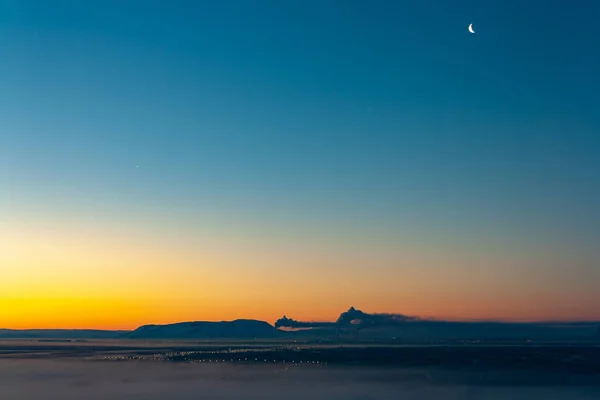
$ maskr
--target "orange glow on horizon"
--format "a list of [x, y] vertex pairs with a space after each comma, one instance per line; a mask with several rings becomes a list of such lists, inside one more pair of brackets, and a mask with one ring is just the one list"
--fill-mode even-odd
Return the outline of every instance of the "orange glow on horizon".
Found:
[[[600, 320], [600, 311], [592, 305], [600, 304], [600, 297], [592, 279], [576, 282], [556, 273], [533, 289], [530, 282], [537, 272], [532, 260], [502, 255], [483, 259], [479, 254], [456, 250], [433, 252], [426, 246], [357, 248], [354, 243], [327, 242], [319, 238], [311, 242], [246, 239], [234, 236], [225, 238], [186, 231], [185, 240], [132, 230], [115, 235], [110, 228], [82, 231], [68, 224], [59, 229], [36, 229], [14, 222], [9, 230], [0, 226], [0, 266], [0, 328], [26, 329], [39, 328], [134, 329], [143, 324], [160, 324], [199, 320], [218, 321], [243, 318], [264, 320], [271, 323], [284, 315], [297, 320], [312, 321], [333, 321], [351, 306], [369, 313], [386, 312], [437, 319], [526, 321], [541, 320]], [[444, 274], [440, 273], [440, 265], [444, 265]]]
[[[145, 324], [164, 324], [191, 321], [227, 321], [237, 319], [258, 319], [273, 323], [285, 314], [290, 318], [303, 321], [335, 321], [341, 312], [346, 311], [349, 306], [345, 306], [307, 309], [301, 310], [295, 307], [285, 310], [276, 305], [270, 308], [250, 305], [246, 307], [240, 304], [222, 304], [219, 308], [214, 305], [209, 308], [200, 304], [158, 301], [134, 301], [130, 299], [41, 299], [0, 299], [2, 328], [15, 329], [88, 329], [131, 330]], [[393, 307], [363, 307], [359, 304], [353, 304], [356, 308], [369, 313], [388, 312], [395, 312], [427, 319], [472, 321], [481, 320], [488, 320], [520, 322], [541, 321], [597, 321], [598, 317], [591, 308], [577, 314], [572, 314], [563, 309], [561, 313], [545, 313], [539, 308], [523, 309], [518, 312], [509, 305], [504, 309], [497, 309], [492, 312], [484, 312], [485, 307], [481, 304], [480, 309], [464, 309], [460, 302], [450, 306], [442, 304], [430, 304], [431, 308], [399, 310]]]

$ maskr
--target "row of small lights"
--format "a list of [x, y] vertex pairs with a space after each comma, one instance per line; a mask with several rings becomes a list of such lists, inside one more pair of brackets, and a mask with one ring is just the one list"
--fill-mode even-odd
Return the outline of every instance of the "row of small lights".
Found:
[[[144, 360], [163, 361], [168, 360], [169, 355], [163, 355], [157, 354], [149, 357], [137, 356], [106, 356], [100, 359], [105, 360]], [[237, 362], [248, 361], [248, 358], [234, 360], [233, 358], [228, 361], [224, 359], [220, 360], [198, 360], [185, 358], [185, 361], [200, 363], [204, 362], [211, 363], [213, 362], [218, 363], [230, 363]], [[325, 365], [325, 362], [315, 361], [302, 361], [298, 362], [294, 361], [288, 362], [290, 361], [283, 360], [282, 363], [285, 364], [308, 365], [310, 364]], [[259, 358], [254, 358], [254, 362], [259, 362]], [[270, 362], [267, 359], [263, 359], [264, 363]], [[276, 364], [277, 360], [276, 360], [271, 361]], [[177, 354], [178, 356], [181, 354]]]

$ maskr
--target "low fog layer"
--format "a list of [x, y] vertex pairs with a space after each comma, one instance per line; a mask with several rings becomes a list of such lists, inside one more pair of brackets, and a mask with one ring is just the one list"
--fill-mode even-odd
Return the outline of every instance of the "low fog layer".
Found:
[[107, 362], [72, 360], [18, 360], [0, 359], [0, 388], [2, 400], [63, 399], [170, 399], [286, 399], [343, 400], [415, 399], [450, 400], [454, 399], [569, 400], [600, 398], [600, 389], [569, 386], [553, 387], [550, 378], [546, 385], [528, 385], [515, 376], [498, 376], [493, 373], [456, 373], [427, 370], [399, 370], [391, 371], [363, 368], [287, 368], [279, 366], [203, 365], [139, 362]]

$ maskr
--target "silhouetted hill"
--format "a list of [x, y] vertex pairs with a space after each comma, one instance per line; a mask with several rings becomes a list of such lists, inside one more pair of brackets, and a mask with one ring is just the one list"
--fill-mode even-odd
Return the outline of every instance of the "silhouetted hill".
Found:
[[188, 322], [163, 325], [148, 325], [142, 326], [127, 335], [128, 338], [137, 339], [243, 339], [266, 338], [272, 338], [278, 335], [278, 333], [273, 326], [264, 321], [239, 319], [241, 320], [217, 322]]
[[[472, 341], [503, 341], [507, 340], [560, 341], [600, 340], [600, 322], [548, 322], [526, 323], [488, 322], [460, 322], [425, 320], [398, 314], [371, 314], [352, 308], [340, 315], [336, 322], [303, 322], [284, 317], [275, 323], [275, 327], [264, 321], [242, 319], [233, 321], [213, 322], [186, 322], [163, 325], [144, 325], [133, 331], [81, 330], [22, 330], [0, 329], [0, 339], [63, 339], [67, 340], [88, 339], [201, 339], [205, 340], [236, 339], [268, 339], [272, 338], [292, 340], [346, 341], [411, 343], [467, 340]], [[288, 328], [293, 331], [281, 330], [276, 328]]]

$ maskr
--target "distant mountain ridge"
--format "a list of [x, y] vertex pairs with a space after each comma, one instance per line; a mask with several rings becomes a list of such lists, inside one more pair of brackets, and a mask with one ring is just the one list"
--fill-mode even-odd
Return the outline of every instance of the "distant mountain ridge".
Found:
[[46, 330], [40, 329], [22, 330], [0, 329], [0, 339], [179, 339], [226, 340], [279, 339], [339, 341], [389, 341], [411, 343], [463, 340], [481, 340], [485, 341], [504, 340], [562, 341], [581, 340], [600, 340], [600, 322], [533, 322], [529, 323], [476, 321], [470, 322], [425, 320], [400, 314], [368, 314], [352, 307], [347, 311], [343, 312], [335, 322], [322, 322], [296, 321], [285, 316], [272, 325], [264, 321], [249, 319], [216, 322], [196, 321], [157, 325], [144, 325], [132, 331], [123, 331], [80, 329], [54, 329]]
[[210, 322], [199, 321], [197, 322], [187, 322], [163, 325], [145, 325], [138, 328], [127, 335], [128, 338], [137, 339], [238, 339], [271, 338], [277, 336], [278, 333], [273, 326], [266, 322], [257, 320], [240, 319], [232, 321]]

